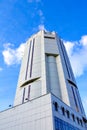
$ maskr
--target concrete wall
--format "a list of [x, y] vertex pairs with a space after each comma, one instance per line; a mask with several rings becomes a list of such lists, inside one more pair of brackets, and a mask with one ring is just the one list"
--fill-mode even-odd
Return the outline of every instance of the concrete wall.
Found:
[[0, 112], [0, 130], [53, 130], [52, 115], [51, 99], [50, 94], [48, 94], [34, 100], [32, 100], [21, 105], [19, 105], [17, 106], [2, 112]]

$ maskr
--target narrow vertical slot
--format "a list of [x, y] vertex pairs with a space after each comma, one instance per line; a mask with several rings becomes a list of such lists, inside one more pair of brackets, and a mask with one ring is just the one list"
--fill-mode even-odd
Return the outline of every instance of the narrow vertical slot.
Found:
[[30, 69], [30, 78], [32, 75], [32, 71], [33, 61], [34, 49], [35, 39], [33, 39], [33, 43], [32, 50], [31, 60]]
[[82, 114], [84, 112], [83, 109], [82, 105], [79, 94], [76, 90], [76, 93], [78, 101], [80, 108]]
[[29, 85], [28, 88], [28, 101], [30, 98], [30, 91], [31, 85]]
[[78, 106], [75, 95], [74, 91], [73, 86], [71, 86], [73, 94], [74, 100], [76, 106], [76, 110], [79, 111]]
[[33, 41], [30, 41], [30, 46], [28, 52], [28, 56], [27, 65], [26, 69], [25, 80], [27, 80], [27, 77], [29, 65], [30, 54], [31, 48], [31, 42]]
[[22, 103], [24, 103], [25, 93], [25, 89], [24, 87], [23, 92]]
[[69, 78], [70, 78], [70, 74], [67, 63], [65, 55], [64, 51], [65, 52], [66, 51], [62, 48], [64, 48], [63, 45], [63, 44], [60, 39], [60, 45], [62, 52], [65, 63], [65, 64]]

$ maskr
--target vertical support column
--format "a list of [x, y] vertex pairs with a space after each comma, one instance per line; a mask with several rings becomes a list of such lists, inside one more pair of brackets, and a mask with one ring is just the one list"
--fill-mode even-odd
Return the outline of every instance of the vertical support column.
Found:
[[58, 97], [60, 98], [61, 96], [60, 87], [58, 78], [58, 74], [56, 61], [56, 57], [54, 56], [48, 56], [48, 68], [49, 72], [48, 70], [49, 74], [49, 77], [50, 85], [49, 85], [52, 93]]

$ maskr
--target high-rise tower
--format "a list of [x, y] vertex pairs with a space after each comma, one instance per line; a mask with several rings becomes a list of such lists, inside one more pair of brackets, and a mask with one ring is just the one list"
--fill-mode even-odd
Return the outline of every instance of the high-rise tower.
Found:
[[15, 100], [14, 106], [25, 102], [28, 100], [34, 99], [41, 96], [45, 94], [51, 93], [54, 95], [66, 104], [72, 108], [76, 111], [84, 114], [84, 112], [83, 108], [79, 94], [78, 88], [73, 74], [72, 70], [66, 51], [63, 43], [61, 39], [57, 36], [55, 32], [49, 32], [41, 31], [34, 35], [27, 41], [24, 54], [19, 77], [17, 90]]
[[[57, 35], [55, 32], [49, 32], [41, 31], [36, 34], [30, 37], [27, 42], [26, 44], [25, 51], [22, 61], [21, 69], [20, 71], [17, 89], [14, 103], [14, 107], [11, 110], [11, 114], [9, 109], [10, 116], [9, 114], [8, 118], [12, 116], [12, 125], [9, 126], [10, 130], [60, 130], [85, 130], [87, 129], [86, 124], [87, 122], [85, 114], [82, 103], [80, 97], [78, 89], [72, 70], [66, 51], [63, 42]], [[4, 127], [4, 130], [9, 130], [7, 127]], [[3, 118], [3, 113], [2, 116]], [[17, 119], [19, 120], [14, 120]]]
[[[19, 77], [17, 90], [15, 100], [14, 106], [15, 105], [21, 104], [30, 100], [35, 99], [39, 97], [43, 96], [50, 93], [52, 95], [55, 97], [55, 101], [53, 101], [56, 111], [60, 105], [64, 111], [63, 115], [66, 111], [68, 117], [68, 119], [71, 113], [73, 116], [72, 117], [74, 121], [75, 116], [74, 114], [77, 113], [81, 116], [81, 114], [84, 118], [85, 114], [84, 111], [80, 97], [78, 89], [72, 70], [66, 51], [62, 40], [57, 36], [55, 32], [49, 32], [41, 31], [34, 35], [30, 38], [29, 39], [26, 44], [25, 51], [23, 58], [21, 69]], [[77, 123], [78, 122], [79, 122], [81, 126], [82, 123], [82, 117], [80, 117], [80, 119], [78, 119], [79, 117], [77, 117]], [[61, 106], [60, 103], [57, 102], [57, 100], [58, 100], [64, 103], [64, 106]], [[68, 107], [73, 110], [74, 110], [74, 113], [72, 114], [72, 112], [67, 108], [65, 107]]]

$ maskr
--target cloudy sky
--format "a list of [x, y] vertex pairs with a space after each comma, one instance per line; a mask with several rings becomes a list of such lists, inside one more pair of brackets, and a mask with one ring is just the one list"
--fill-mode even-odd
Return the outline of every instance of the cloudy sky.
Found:
[[80, 93], [85, 110], [85, 111], [87, 115], [87, 61], [87, 0], [56, 0], [55, 1], [51, 0], [50, 1], [44, 0], [0, 0], [0, 110], [2, 110], [7, 109], [10, 104], [13, 105], [14, 98], [18, 79], [18, 77], [20, 69], [20, 65], [24, 50], [24, 47], [27, 39], [33, 34], [42, 29], [45, 29], [51, 31], [56, 31], [61, 38], [63, 39], [68, 55], [70, 59], [74, 74], [75, 74], [76, 79], [77, 83]]

